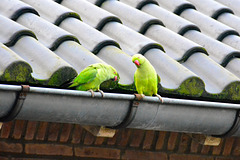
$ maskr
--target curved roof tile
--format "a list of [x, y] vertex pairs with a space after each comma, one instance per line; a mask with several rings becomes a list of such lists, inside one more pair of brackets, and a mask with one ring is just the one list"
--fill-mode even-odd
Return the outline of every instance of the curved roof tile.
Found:
[[27, 4], [20, 1], [12, 0], [2, 0], [1, 3], [0, 8], [2, 16], [3, 15], [15, 21], [22, 15], [26, 13], [32, 13], [38, 15], [37, 11], [34, 8]]
[[44, 20], [38, 16], [34, 14], [30, 13], [27, 13], [18, 18], [17, 22], [31, 29], [37, 36], [40, 42], [44, 44], [45, 46], [51, 50], [53, 50], [57, 49], [58, 46], [65, 41], [69, 41], [68, 40], [77, 42], [79, 43], [78, 39], [73, 35], [66, 31]]
[[239, 33], [240, 33], [240, 19], [238, 16], [234, 15], [233, 11], [228, 7], [222, 4], [215, 1], [210, 1], [206, 0], [199, 2], [201, 1], [192, 0], [188, 0], [190, 1], [194, 4], [199, 11], [223, 23], [228, 26], [229, 26], [233, 28]]
[[[32, 79], [31, 75], [32, 69], [30, 65], [23, 59], [18, 55], [6, 46], [0, 42], [0, 57], [1, 55], [0, 64], [0, 81], [7, 82], [15, 82], [20, 83], [27, 82], [29, 83]], [[19, 74], [16, 74], [17, 73]]]
[[205, 88], [208, 93], [215, 94], [220, 94], [226, 86], [233, 82], [238, 81], [240, 80], [233, 74], [219, 65], [214, 61], [207, 56], [201, 53], [198, 54], [195, 54], [190, 57], [185, 63], [183, 63], [184, 66], [189, 69], [196, 74], [201, 77], [201, 78], [204, 82], [206, 86], [206, 88]]
[[[73, 0], [70, 0], [66, 1], [62, 1], [61, 4], [75, 11], [80, 15], [82, 20], [86, 23], [95, 28], [98, 28], [98, 30], [101, 30], [105, 24], [106, 24], [109, 22], [117, 22], [121, 23], [121, 20], [116, 16], [108, 12], [103, 10], [99, 10], [98, 7], [97, 7], [93, 5], [89, 5], [89, 2], [85, 1]], [[91, 11], [95, 10], [94, 11], [94, 12]], [[79, 9], [80, 8], [82, 9]]]
[[224, 1], [226, 0], [214, 0], [217, 1], [229, 7], [233, 10], [236, 15], [240, 16], [239, 5], [240, 7], [240, 1], [232, 0]]
[[230, 8], [219, 3], [215, 1], [204, 0], [200, 1], [194, 0], [187, 0], [190, 2], [195, 6], [197, 10], [215, 19], [219, 19], [218, 18], [221, 14], [228, 13], [233, 13], [233, 12]]
[[34, 38], [36, 38], [35, 34], [32, 31], [25, 27], [1, 15], [0, 16], [1, 26], [0, 42], [6, 45], [7, 46], [12, 46], [22, 37], [26, 36], [30, 36]]
[[[72, 17], [79, 19], [80, 19], [80, 16], [75, 12], [74, 12], [71, 10], [62, 6], [58, 6], [57, 8], [54, 8], [54, 3], [51, 3], [51, 1], [44, 1], [44, 0], [40, 2], [41, 1], [21, 0], [26, 3], [27, 3], [32, 6], [40, 13], [41, 13], [41, 17], [43, 17], [48, 21], [57, 25], [59, 25], [63, 20], [67, 18]], [[46, 10], [52, 11], [48, 14], [43, 11], [45, 11]]]

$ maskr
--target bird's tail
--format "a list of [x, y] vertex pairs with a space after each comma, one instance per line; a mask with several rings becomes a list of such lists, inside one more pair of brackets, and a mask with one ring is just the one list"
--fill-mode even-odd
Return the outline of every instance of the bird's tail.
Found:
[[72, 88], [78, 86], [78, 84], [76, 83], [70, 82], [69, 85], [71, 85], [67, 88]]
[[61, 88], [71, 88], [76, 87], [72, 84], [75, 84], [71, 81], [68, 81], [64, 83], [61, 85]]

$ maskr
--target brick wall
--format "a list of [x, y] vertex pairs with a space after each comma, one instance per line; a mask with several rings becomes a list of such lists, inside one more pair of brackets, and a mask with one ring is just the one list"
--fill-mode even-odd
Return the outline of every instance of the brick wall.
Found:
[[240, 160], [240, 138], [230, 138], [222, 139], [221, 143], [218, 147], [204, 146], [194, 141], [187, 135], [183, 133], [179, 133], [158, 131], [147, 131], [131, 129], [127, 129], [119, 130], [113, 138], [103, 138], [95, 137], [88, 133], [79, 125], [42, 122], [37, 122], [18, 120], [4, 124], [0, 132], [0, 160], [49, 160], [56, 159], [60, 160], [77, 159], [85, 160], [92, 159], [106, 159], [147, 160]]

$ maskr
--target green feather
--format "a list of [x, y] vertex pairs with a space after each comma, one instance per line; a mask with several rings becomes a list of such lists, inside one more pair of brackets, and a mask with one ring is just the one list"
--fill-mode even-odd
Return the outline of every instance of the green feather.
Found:
[[160, 82], [160, 78], [157, 74], [154, 68], [148, 60], [143, 56], [139, 54], [137, 54], [132, 57], [133, 64], [136, 60], [138, 61], [140, 65], [136, 67], [138, 68], [137, 69], [134, 75], [134, 80], [136, 89], [138, 93], [139, 94], [143, 94], [147, 96], [157, 95], [158, 87], [158, 83]]
[[95, 79], [97, 75], [98, 71], [97, 72], [97, 68], [92, 65], [89, 66], [82, 71], [73, 81], [72, 85], [68, 87], [74, 87], [82, 84], [89, 83]]
[[87, 67], [73, 80], [71, 86], [70, 84], [69, 88], [74, 87], [78, 90], [86, 91], [91, 89], [94, 91], [98, 91], [102, 82], [112, 79], [116, 76], [118, 76], [116, 69], [109, 65], [100, 63], [95, 63], [97, 64], [93, 64]]

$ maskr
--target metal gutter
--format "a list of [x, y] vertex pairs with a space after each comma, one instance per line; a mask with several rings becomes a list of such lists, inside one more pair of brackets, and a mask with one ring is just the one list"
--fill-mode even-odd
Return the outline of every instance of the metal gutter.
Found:
[[6, 117], [15, 107], [17, 101], [19, 101], [20, 96], [24, 91], [24, 100], [21, 101], [21, 106], [16, 115], [16, 119], [20, 119], [36, 121], [42, 121], [68, 123], [74, 123], [84, 125], [107, 126], [111, 128], [134, 128], [150, 130], [172, 131], [177, 132], [198, 133], [219, 136], [240, 136], [239, 121], [239, 115], [240, 105], [227, 103], [212, 102], [167, 98], [163, 98], [164, 103], [161, 103], [157, 97], [144, 97], [141, 101], [137, 101], [134, 95], [110, 93], [106, 93], [103, 99], [100, 93], [96, 93], [94, 98], [91, 97], [91, 93], [82, 91], [35, 87], [31, 87], [27, 89], [22, 89], [25, 87], [14, 85], [6, 85], [0, 84], [0, 119], [3, 121], [1, 117]]

